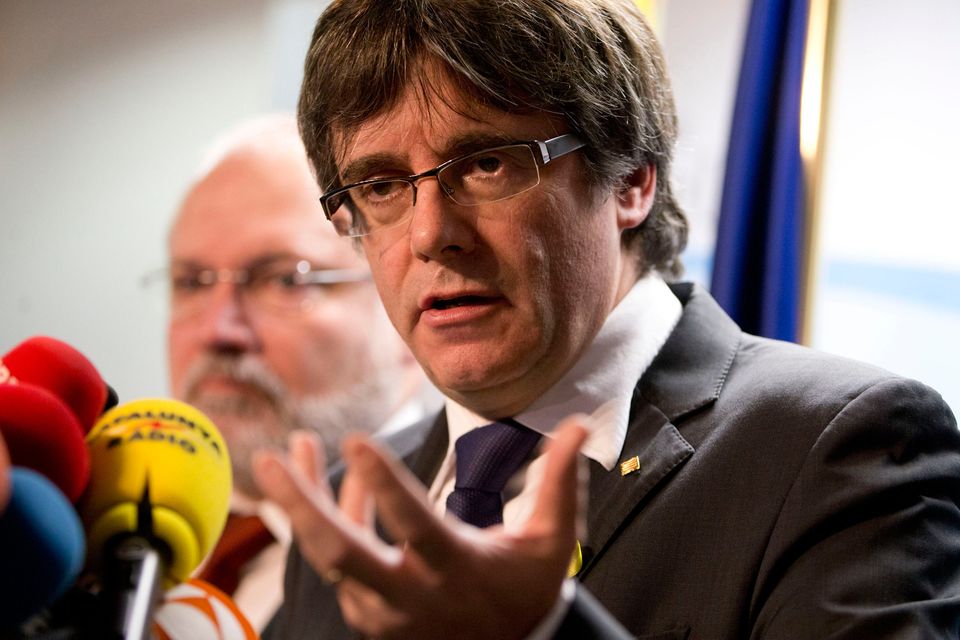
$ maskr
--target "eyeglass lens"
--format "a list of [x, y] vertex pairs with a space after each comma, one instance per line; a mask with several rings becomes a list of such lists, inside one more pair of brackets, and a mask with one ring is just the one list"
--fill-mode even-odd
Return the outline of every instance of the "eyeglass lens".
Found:
[[[490, 203], [505, 199], [531, 189], [539, 184], [539, 167], [528, 145], [511, 145], [478, 152], [453, 161], [437, 172], [436, 176], [445, 195], [455, 203], [469, 206]], [[327, 205], [334, 210], [331, 219], [341, 235], [365, 235], [403, 222], [416, 204], [417, 181], [432, 176], [425, 175], [414, 178], [380, 180], [355, 186]]]
[[305, 311], [334, 286], [348, 282], [356, 282], [369, 278], [366, 272], [350, 270], [313, 270], [307, 262], [302, 260], [261, 265], [250, 268], [237, 270], [184, 267], [174, 267], [170, 273], [169, 283], [172, 315], [178, 319], [196, 316], [209, 306], [213, 296], [213, 290], [220, 282], [233, 284], [248, 304], [254, 307], [281, 312], [292, 312]]

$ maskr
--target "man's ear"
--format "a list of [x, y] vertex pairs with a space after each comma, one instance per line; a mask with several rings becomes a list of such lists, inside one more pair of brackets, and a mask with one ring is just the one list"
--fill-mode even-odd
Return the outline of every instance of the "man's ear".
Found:
[[656, 193], [656, 180], [657, 172], [655, 164], [646, 164], [639, 167], [625, 179], [625, 185], [616, 195], [617, 200], [618, 224], [621, 231], [636, 227], [643, 223], [652, 208]]

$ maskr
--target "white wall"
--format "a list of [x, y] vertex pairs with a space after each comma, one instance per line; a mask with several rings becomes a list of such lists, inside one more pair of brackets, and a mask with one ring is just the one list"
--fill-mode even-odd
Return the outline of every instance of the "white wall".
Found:
[[960, 202], [956, 187], [960, 178], [960, 4], [955, 0], [919, 0], [908, 4], [894, 0], [842, 0], [838, 5], [835, 60], [829, 95], [818, 278], [814, 309], [813, 346], [877, 364], [896, 372], [920, 379], [938, 389], [956, 412], [960, 412], [960, 255]]
[[123, 398], [167, 394], [163, 300], [153, 299], [139, 287], [140, 276], [163, 265], [166, 228], [203, 146], [226, 128], [252, 114], [294, 106], [306, 45], [319, 9], [316, 2], [252, 0], [165, 0], [161, 3], [144, 0], [3, 0], [0, 4], [0, 338], [0, 354], [32, 334], [54, 335], [76, 346], [90, 358]]
[[665, 21], [662, 37], [676, 99], [680, 131], [675, 159], [676, 193], [690, 220], [690, 237], [684, 260], [687, 269], [686, 278], [709, 286], [730, 124], [732, 119], [736, 86], [739, 74], [743, 40], [750, 4], [750, 0], [661, 0], [665, 7]]

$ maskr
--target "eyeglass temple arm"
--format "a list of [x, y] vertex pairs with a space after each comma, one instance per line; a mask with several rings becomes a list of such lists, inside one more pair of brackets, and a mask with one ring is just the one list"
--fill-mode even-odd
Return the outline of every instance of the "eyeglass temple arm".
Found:
[[372, 277], [369, 271], [354, 269], [326, 269], [324, 270], [313, 270], [300, 274], [299, 278], [302, 283], [307, 284], [333, 284], [349, 282], [360, 282], [368, 280]]
[[585, 146], [580, 138], [574, 134], [564, 134], [546, 141], [537, 141], [536, 143], [540, 151], [543, 164], [546, 164], [552, 160]]

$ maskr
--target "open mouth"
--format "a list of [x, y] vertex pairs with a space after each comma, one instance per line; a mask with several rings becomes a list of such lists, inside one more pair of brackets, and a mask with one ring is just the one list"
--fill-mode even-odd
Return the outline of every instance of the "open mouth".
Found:
[[433, 301], [430, 308], [438, 310], [444, 310], [464, 306], [471, 305], [488, 304], [492, 299], [488, 297], [469, 295], [445, 299], [437, 299]]

